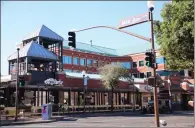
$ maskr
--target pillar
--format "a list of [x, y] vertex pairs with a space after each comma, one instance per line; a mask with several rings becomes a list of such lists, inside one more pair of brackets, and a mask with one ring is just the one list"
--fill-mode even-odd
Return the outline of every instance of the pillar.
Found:
[[71, 90], [69, 90], [68, 93], [68, 105], [71, 106]]
[[34, 106], [36, 106], [36, 91], [34, 91], [34, 96], [33, 94], [34, 98]]
[[43, 89], [41, 92], [41, 105], [43, 105]]
[[127, 104], [131, 103], [130, 102], [130, 92], [127, 92]]
[[121, 92], [119, 92], [119, 105], [121, 105]]

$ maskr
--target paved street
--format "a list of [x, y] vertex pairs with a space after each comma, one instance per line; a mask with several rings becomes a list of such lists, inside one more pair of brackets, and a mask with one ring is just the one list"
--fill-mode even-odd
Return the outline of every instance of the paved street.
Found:
[[[155, 127], [154, 122], [154, 115], [142, 115], [138, 114], [134, 115], [131, 113], [118, 113], [116, 114], [97, 114], [77, 115], [67, 116], [62, 120], [60, 120], [56, 122], [51, 123], [37, 124], [22, 125], [22, 127], [139, 127], [137, 126], [144, 127]], [[193, 127], [194, 122], [193, 113], [189, 114], [179, 114], [161, 115], [159, 119], [166, 120], [168, 124], [167, 127]], [[17, 126], [11, 126], [14, 127], [21, 127], [21, 125]]]

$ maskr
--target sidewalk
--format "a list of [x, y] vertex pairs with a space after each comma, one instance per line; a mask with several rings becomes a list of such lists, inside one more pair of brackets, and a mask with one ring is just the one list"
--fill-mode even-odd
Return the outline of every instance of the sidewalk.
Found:
[[15, 122], [14, 119], [6, 120], [0, 120], [0, 126], [4, 126], [17, 125], [30, 124], [45, 123], [49, 123], [54, 122], [63, 118], [62, 116], [54, 116], [49, 120], [41, 120], [43, 119], [39, 117], [37, 118], [31, 118], [19, 119], [18, 117], [18, 121]]
[[173, 114], [194, 114], [194, 111], [193, 110], [190, 110], [186, 111], [174, 111]]

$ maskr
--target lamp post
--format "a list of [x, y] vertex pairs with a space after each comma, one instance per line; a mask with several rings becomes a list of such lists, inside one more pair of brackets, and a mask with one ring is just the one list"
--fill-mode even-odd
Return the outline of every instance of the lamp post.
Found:
[[[154, 64], [156, 61], [156, 56], [154, 43], [154, 39], [153, 26], [153, 13], [152, 13], [154, 9], [154, 1], [148, 1], [147, 3], [149, 10], [150, 17], [151, 29], [151, 45], [152, 51], [154, 55]], [[155, 118], [155, 122], [157, 127], [160, 127], [159, 118], [159, 111], [158, 104], [157, 89], [156, 83], [155, 81], [153, 86], [154, 88], [154, 95], [153, 93], [154, 97], [154, 102]], [[152, 73], [153, 77], [157, 76], [156, 75], [156, 67], [154, 67]], [[155, 80], [156, 82], [156, 79]]]
[[171, 97], [171, 85], [170, 74], [168, 77], [168, 82], [167, 80], [168, 84], [169, 96], [169, 106], [170, 112], [172, 110], [172, 106]]
[[135, 91], [134, 78], [135, 78], [130, 72], [129, 77], [130, 75], [130, 81], [133, 83], [129, 85], [133, 86], [133, 111], [135, 111], [135, 102], [136, 104], [135, 99]]
[[16, 90], [15, 103], [15, 121], [19, 120], [18, 119], [18, 89], [19, 75], [19, 50], [21, 49], [17, 48], [17, 68], [16, 81]]
[[86, 97], [85, 95], [86, 87], [85, 83], [86, 85], [85, 80], [85, 76], [86, 72], [84, 71], [82, 71], [83, 79], [83, 89], [84, 101], [84, 107], [83, 105], [84, 109], [83, 107], [84, 111], [85, 114], [85, 103], [86, 105], [85, 98], [86, 100], [85, 96]]
[[132, 78], [133, 86], [133, 111], [135, 111], [135, 103], [136, 105], [135, 98], [135, 91], [134, 78], [135, 78], [132, 74], [131, 80]]

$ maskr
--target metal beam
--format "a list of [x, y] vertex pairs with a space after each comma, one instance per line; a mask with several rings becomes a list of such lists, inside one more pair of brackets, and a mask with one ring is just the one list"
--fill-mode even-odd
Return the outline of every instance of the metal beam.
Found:
[[142, 39], [146, 41], [151, 42], [151, 39], [149, 38], [147, 38], [143, 36], [141, 36], [137, 34], [123, 30], [119, 29], [115, 27], [107, 26], [92, 26], [94, 27], [89, 27], [84, 29], [76, 30], [73, 32], [78, 32], [85, 31], [90, 29], [99, 28], [107, 28], [112, 29], [117, 31], [122, 32], [135, 37]]

